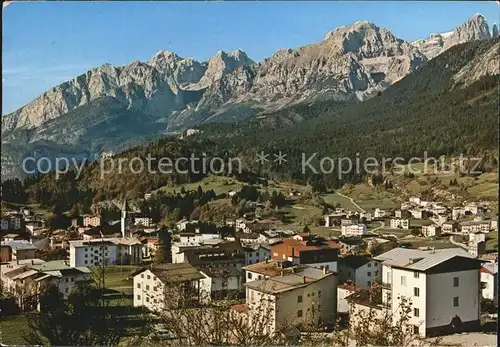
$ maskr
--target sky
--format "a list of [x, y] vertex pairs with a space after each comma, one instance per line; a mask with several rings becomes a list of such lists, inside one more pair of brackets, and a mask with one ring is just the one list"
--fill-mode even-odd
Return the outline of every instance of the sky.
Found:
[[258, 1], [238, 2], [234, 1], [184, 2], [56, 2], [15, 2], [3, 9], [2, 89], [2, 115], [12, 112], [38, 96], [46, 90], [104, 63], [124, 65], [136, 60], [147, 61], [159, 50], [175, 51], [180, 57], [190, 57], [200, 60], [207, 60], [219, 50], [231, 51], [238, 48], [244, 50], [254, 61], [260, 61], [282, 48], [292, 48], [320, 41], [326, 33], [342, 25], [348, 25], [359, 20], [367, 20], [391, 30], [397, 37], [409, 41], [428, 37], [430, 33], [451, 31], [476, 13], [483, 14], [491, 27], [495, 22], [499, 24], [500, 6], [495, 2], [443, 2], [439, 1], [395, 2], [266, 2]]

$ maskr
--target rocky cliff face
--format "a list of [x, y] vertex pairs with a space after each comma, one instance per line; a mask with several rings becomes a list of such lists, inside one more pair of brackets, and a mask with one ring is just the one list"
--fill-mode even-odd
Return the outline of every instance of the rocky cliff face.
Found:
[[432, 58], [453, 46], [458, 44], [475, 40], [482, 40], [491, 38], [490, 30], [485, 18], [480, 14], [476, 14], [467, 21], [452, 31], [439, 34], [432, 34], [428, 39], [415, 41], [411, 43], [420, 50], [428, 59], [432, 59]]
[[428, 59], [455, 44], [469, 40], [488, 38], [489, 31], [483, 16], [475, 16], [451, 33], [432, 36], [432, 40], [410, 43], [397, 38], [388, 30], [363, 20], [328, 32], [321, 42], [293, 49], [282, 49], [260, 63], [253, 62], [243, 51], [219, 52], [207, 62], [199, 62], [193, 59], [180, 57], [173, 52], [161, 51], [145, 62], [137, 61], [123, 67], [103, 65], [49, 90], [20, 109], [2, 118], [2, 140], [8, 150], [2, 154], [2, 159], [8, 158], [14, 163], [25, 154], [42, 146], [56, 153], [65, 152], [69, 155], [95, 155], [104, 150], [116, 151], [124, 142], [152, 135], [168, 133], [208, 121], [232, 121], [251, 116], [263, 110], [270, 111], [301, 102], [319, 99], [362, 100], [385, 88], [425, 64]]

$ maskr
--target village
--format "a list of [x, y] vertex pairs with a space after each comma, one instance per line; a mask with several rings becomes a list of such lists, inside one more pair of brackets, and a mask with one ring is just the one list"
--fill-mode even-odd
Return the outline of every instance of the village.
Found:
[[[122, 305], [154, 314], [186, 307], [201, 307], [219, 302], [226, 304], [228, 310], [250, 322], [263, 314], [259, 310], [271, 300], [273, 310], [265, 324], [269, 332], [289, 324], [300, 332], [308, 325], [309, 332], [324, 326], [328, 331], [340, 328], [336, 322], [340, 319], [354, 321], [355, 317], [369, 309], [378, 317], [398, 309], [402, 297], [411, 300], [412, 307], [407, 323], [414, 335], [421, 338], [465, 332], [481, 332], [494, 317], [498, 301], [497, 277], [498, 253], [487, 249], [486, 242], [499, 234], [497, 220], [488, 218], [488, 205], [472, 202], [453, 207], [412, 196], [397, 209], [376, 208], [362, 213], [338, 206], [324, 215], [324, 224], [318, 230], [330, 230], [333, 237], [315, 233], [306, 225], [300, 230], [288, 228], [275, 218], [263, 218], [253, 213], [218, 224], [204, 221], [181, 219], [170, 230], [154, 224], [151, 217], [135, 212], [126, 200], [121, 204], [121, 219], [105, 222], [99, 215], [84, 215], [73, 219], [68, 229], [51, 230], [28, 208], [7, 212], [2, 219], [1, 264], [2, 302], [17, 308], [17, 313], [40, 309], [38, 300], [41, 288], [48, 283], [54, 284], [66, 299], [77, 285], [95, 283], [108, 291], [109, 298], [122, 298]], [[183, 288], [174, 295], [167, 289], [173, 286]]]

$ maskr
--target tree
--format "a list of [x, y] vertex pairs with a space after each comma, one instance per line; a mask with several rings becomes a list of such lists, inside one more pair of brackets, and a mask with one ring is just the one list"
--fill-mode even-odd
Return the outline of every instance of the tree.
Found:
[[56, 286], [48, 286], [42, 293], [40, 298], [41, 312], [27, 314], [28, 332], [23, 336], [27, 343], [33, 345], [64, 345], [68, 346], [85, 345], [104, 345], [109, 346], [118, 344], [121, 339], [123, 328], [120, 320], [109, 307], [100, 300], [101, 294], [95, 287], [88, 285], [76, 287], [65, 302], [59, 294]]

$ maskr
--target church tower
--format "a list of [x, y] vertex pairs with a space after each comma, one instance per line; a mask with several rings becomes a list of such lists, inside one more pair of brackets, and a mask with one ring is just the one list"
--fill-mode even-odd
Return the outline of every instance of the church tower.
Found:
[[122, 237], [125, 237], [127, 227], [128, 227], [130, 215], [129, 214], [130, 211], [129, 208], [126, 197], [125, 199], [121, 210], [121, 231]]

